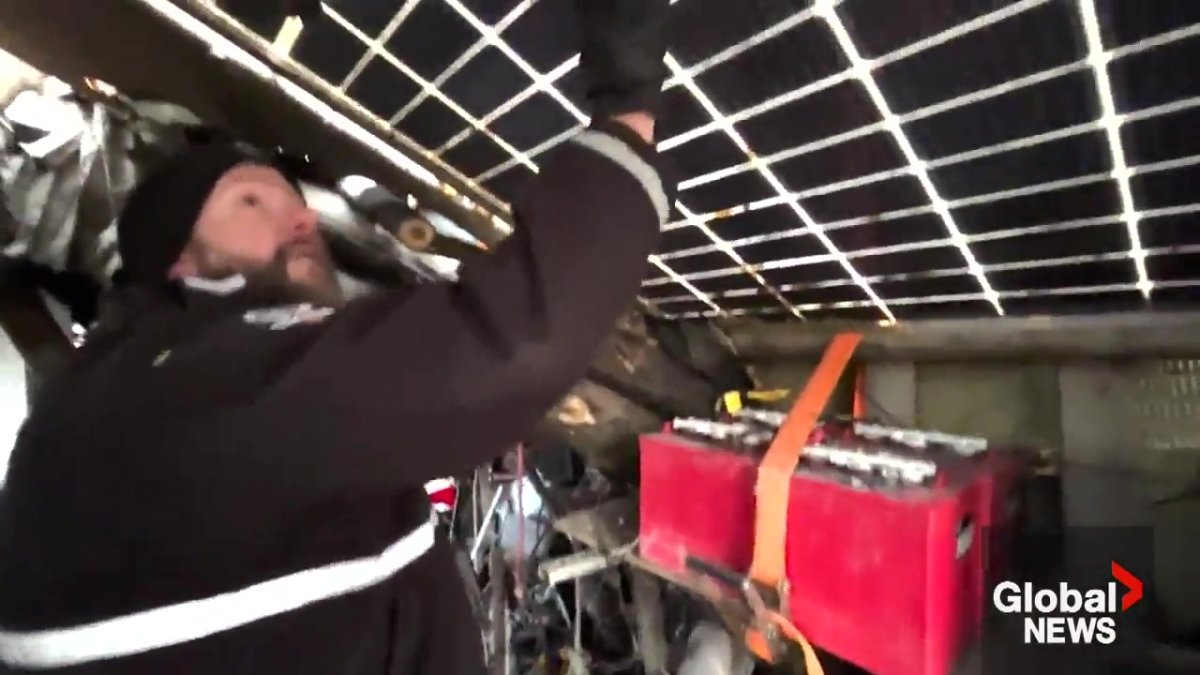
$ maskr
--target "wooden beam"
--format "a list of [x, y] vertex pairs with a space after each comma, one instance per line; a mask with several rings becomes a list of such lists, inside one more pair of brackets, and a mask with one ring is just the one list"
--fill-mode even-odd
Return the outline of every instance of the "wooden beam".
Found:
[[855, 322], [770, 323], [754, 319], [730, 320], [721, 324], [738, 354], [744, 361], [767, 361], [777, 359], [818, 358], [831, 338], [838, 332], [851, 329], [865, 334], [855, 358], [862, 361], [1035, 360], [1063, 360], [1105, 358], [1200, 358], [1200, 312], [1175, 313], [1145, 312], [1137, 313], [1085, 316], [998, 318], [901, 322], [892, 326]]

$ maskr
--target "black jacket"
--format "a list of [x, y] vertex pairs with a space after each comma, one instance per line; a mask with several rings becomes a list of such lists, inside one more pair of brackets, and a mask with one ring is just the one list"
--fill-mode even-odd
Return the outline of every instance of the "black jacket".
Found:
[[[441, 542], [396, 566], [392, 543], [427, 537], [428, 502], [421, 486], [430, 478], [461, 473], [513, 446], [586, 370], [594, 351], [633, 299], [667, 213], [668, 198], [651, 148], [619, 128], [586, 132], [559, 151], [517, 201], [515, 233], [490, 257], [462, 271], [460, 282], [362, 297], [337, 311], [262, 311], [250, 297], [187, 292], [184, 302], [155, 309], [116, 345], [93, 348], [74, 369], [44, 390], [20, 435], [0, 501], [0, 660], [14, 673], [55, 665], [53, 673], [286, 674], [482, 673], [480, 640], [447, 547]], [[301, 582], [315, 570], [324, 577], [317, 585], [338, 592], [306, 589]], [[252, 616], [259, 603], [265, 616], [222, 627], [232, 614]], [[273, 599], [252, 596], [264, 585], [272, 587]]]

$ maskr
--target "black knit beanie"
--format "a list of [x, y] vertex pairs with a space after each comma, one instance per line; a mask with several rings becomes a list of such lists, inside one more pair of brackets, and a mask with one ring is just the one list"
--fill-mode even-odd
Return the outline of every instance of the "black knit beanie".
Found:
[[204, 203], [219, 179], [230, 169], [245, 163], [274, 164], [249, 150], [231, 142], [214, 142], [189, 147], [169, 158], [156, 168], [136, 187], [127, 200], [117, 222], [118, 245], [122, 266], [113, 279], [115, 286], [163, 287], [168, 285], [167, 273], [186, 247]]

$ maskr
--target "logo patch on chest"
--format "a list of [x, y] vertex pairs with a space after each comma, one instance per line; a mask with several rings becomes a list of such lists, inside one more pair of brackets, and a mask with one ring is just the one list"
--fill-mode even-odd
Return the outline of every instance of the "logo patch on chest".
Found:
[[271, 330], [283, 330], [297, 325], [314, 324], [322, 322], [334, 313], [335, 309], [327, 307], [315, 307], [309, 303], [298, 304], [251, 310], [244, 313], [243, 319], [247, 324], [263, 326]]

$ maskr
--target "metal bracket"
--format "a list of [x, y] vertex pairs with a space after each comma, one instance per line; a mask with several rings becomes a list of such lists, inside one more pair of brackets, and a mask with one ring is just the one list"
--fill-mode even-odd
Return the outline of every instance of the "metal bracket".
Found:
[[787, 647], [776, 624], [771, 618], [771, 611], [782, 612], [787, 590], [785, 581], [778, 589], [766, 587], [750, 578], [727, 568], [692, 556], [686, 556], [685, 565], [693, 571], [712, 578], [740, 592], [745, 603], [750, 612], [750, 624], [764, 639], [774, 662], [786, 652]]
[[538, 573], [543, 580], [552, 586], [617, 567], [622, 561], [616, 556], [606, 555], [596, 551], [586, 550], [580, 552], [544, 561], [539, 566]]

